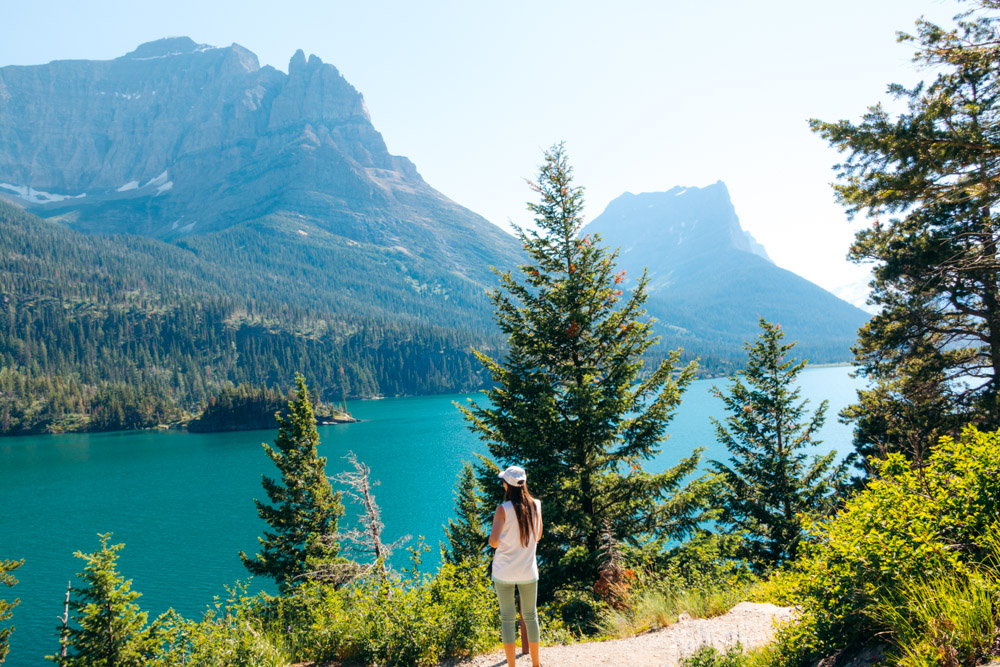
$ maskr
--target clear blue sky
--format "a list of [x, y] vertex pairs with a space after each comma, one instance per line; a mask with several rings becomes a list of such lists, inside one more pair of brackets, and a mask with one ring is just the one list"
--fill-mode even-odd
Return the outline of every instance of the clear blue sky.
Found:
[[287, 0], [282, 2], [187, 0], [165, 2], [2, 0], [4, 39], [0, 44], [0, 65], [44, 63], [55, 59], [111, 59], [152, 38], [183, 35], [220, 47], [236, 42], [256, 53], [262, 62], [283, 70], [298, 47], [331, 63], [364, 95], [374, 123], [393, 153], [408, 156], [431, 185], [497, 224], [531, 222], [523, 204], [531, 195], [523, 180], [534, 176], [543, 148], [565, 139], [579, 184], [586, 186], [590, 219], [622, 192], [664, 191], [675, 185], [703, 186], [721, 179], [727, 183], [741, 221], [779, 264], [829, 289], [856, 279], [864, 272], [843, 260], [857, 223], [848, 223], [828, 187], [837, 154], [807, 130], [806, 118], [858, 118], [868, 105], [884, 99], [888, 82], [913, 83], [920, 75], [910, 63], [911, 48], [895, 43], [895, 30], [909, 30], [919, 15], [945, 23], [964, 5], [944, 0], [844, 0], [820, 3], [791, 0], [684, 2], [665, 0], [488, 2]]

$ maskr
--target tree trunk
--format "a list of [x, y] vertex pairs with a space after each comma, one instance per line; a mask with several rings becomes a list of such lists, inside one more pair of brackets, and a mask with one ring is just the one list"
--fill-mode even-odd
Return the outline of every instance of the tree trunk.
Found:
[[993, 267], [998, 257], [996, 240], [989, 228], [989, 209], [982, 212], [985, 222], [983, 232], [984, 250], [989, 268], [984, 271], [982, 296], [985, 309], [989, 343], [989, 362], [992, 369], [992, 375], [987, 392], [989, 403], [986, 407], [988, 415], [987, 429], [992, 430], [1000, 426], [1000, 388], [998, 384], [1000, 380], [1000, 299], [997, 270]]
[[[60, 633], [60, 645], [61, 643], [60, 657], [65, 658], [67, 655], [69, 638], [68, 637], [69, 630], [68, 625], [68, 618], [71, 589], [71, 580], [67, 584], [67, 589], [64, 602], [64, 614], [60, 619], [62, 623], [62, 627]], [[64, 659], [59, 663], [64, 664]]]

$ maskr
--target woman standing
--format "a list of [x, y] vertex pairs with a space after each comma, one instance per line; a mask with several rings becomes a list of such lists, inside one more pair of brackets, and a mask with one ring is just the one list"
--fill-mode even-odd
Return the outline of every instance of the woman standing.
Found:
[[505, 488], [505, 502], [496, 508], [489, 540], [490, 547], [495, 547], [492, 574], [499, 601], [502, 636], [508, 667], [515, 667], [515, 624], [516, 612], [514, 598], [515, 586], [520, 597], [522, 617], [526, 627], [532, 666], [539, 667], [539, 628], [536, 605], [538, 572], [536, 558], [536, 544], [542, 533], [541, 502], [530, 495], [527, 487], [525, 470], [517, 466], [511, 466], [499, 474]]

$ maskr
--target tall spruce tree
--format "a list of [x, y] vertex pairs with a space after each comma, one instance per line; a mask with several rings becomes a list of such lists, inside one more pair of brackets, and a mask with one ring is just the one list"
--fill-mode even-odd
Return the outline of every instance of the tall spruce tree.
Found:
[[344, 512], [340, 494], [334, 492], [325, 472], [326, 458], [318, 455], [319, 438], [312, 406], [304, 378], [297, 374], [295, 396], [288, 404], [288, 416], [275, 415], [279, 426], [274, 448], [263, 443], [265, 453], [281, 472], [281, 481], [263, 475], [262, 483], [271, 505], [255, 499], [258, 515], [272, 528], [259, 538], [261, 551], [252, 557], [241, 551], [240, 558], [251, 574], [269, 577], [277, 582], [281, 591], [285, 592], [303, 581], [312, 573], [324, 571], [339, 561], [339, 545], [335, 538], [338, 520]]
[[855, 447], [866, 460], [898, 451], [919, 462], [940, 435], [956, 434], [962, 424], [973, 423], [990, 430], [1000, 427], [1000, 260], [997, 231], [1000, 225], [1000, 67], [999, 1], [976, 0], [972, 9], [956, 17], [956, 26], [950, 30], [920, 19], [915, 35], [899, 34], [899, 40], [916, 46], [914, 61], [934, 74], [932, 81], [909, 88], [891, 85], [888, 93], [906, 103], [906, 111], [893, 115], [880, 105], [871, 107], [860, 123], [811, 121], [811, 128], [848, 156], [837, 168], [836, 194], [851, 216], [862, 212], [875, 222], [857, 234], [849, 256], [858, 263], [873, 263], [872, 302], [882, 309], [861, 332], [854, 352], [860, 374], [871, 381], [870, 388], [859, 391], [859, 402], [843, 414], [855, 423]]
[[501, 502], [503, 490], [495, 475], [500, 467], [515, 463], [527, 469], [529, 488], [542, 500], [545, 532], [537, 551], [549, 593], [560, 588], [592, 589], [603, 564], [600, 547], [609, 536], [624, 548], [656, 548], [691, 531], [704, 516], [698, 502], [706, 497], [708, 482], [703, 479], [685, 486], [682, 481], [698, 467], [698, 452], [667, 471], [651, 475], [642, 466], [660, 451], [666, 427], [695, 371], [693, 363], [677, 371], [678, 352], [653, 369], [643, 369], [642, 354], [655, 342], [650, 321], [645, 316], [646, 276], [641, 276], [629, 292], [623, 292], [624, 272], [616, 272], [616, 253], [602, 246], [598, 237], [581, 237], [583, 189], [575, 186], [562, 143], [548, 150], [534, 186], [540, 202], [529, 204], [538, 230], [517, 230], [528, 259], [516, 278], [513, 272], [498, 272], [501, 288], [492, 293], [496, 321], [510, 343], [502, 362], [476, 352], [497, 386], [485, 392], [490, 402], [462, 407], [471, 429], [486, 443], [490, 455], [477, 466], [481, 484], [492, 502]]
[[[19, 582], [11, 573], [23, 565], [24, 559], [19, 560], [0, 560], [0, 583], [11, 588]], [[9, 639], [15, 628], [12, 624], [10, 627], [0, 628], [0, 665], [4, 662], [9, 652]], [[12, 602], [0, 598], [0, 624], [12, 618], [13, 610], [21, 601], [16, 597]]]
[[71, 588], [72, 623], [65, 634], [67, 656], [50, 656], [46, 658], [65, 667], [140, 667], [150, 660], [156, 647], [153, 634], [146, 625], [147, 613], [140, 610], [136, 601], [142, 594], [131, 589], [131, 580], [125, 580], [116, 568], [119, 551], [124, 548], [124, 544], [107, 545], [112, 533], [99, 534], [100, 548], [92, 553], [75, 552], [74, 556], [85, 561], [84, 571], [77, 574], [85, 586]]
[[471, 463], [465, 462], [459, 475], [458, 484], [454, 492], [456, 520], [449, 518], [445, 531], [448, 542], [447, 548], [442, 550], [445, 562], [456, 564], [465, 561], [484, 562], [488, 539], [487, 523], [484, 519], [484, 515], [488, 511], [483, 501], [482, 492], [475, 476], [475, 469]]
[[836, 451], [809, 459], [804, 449], [821, 443], [813, 437], [823, 424], [828, 403], [824, 400], [811, 416], [806, 416], [807, 400], [799, 401], [801, 391], [796, 385], [796, 379], [807, 362], [785, 358], [796, 343], [784, 343], [780, 326], [760, 319], [761, 333], [754, 343], [746, 343], [747, 359], [745, 367], [734, 375], [726, 393], [713, 386], [713, 393], [722, 400], [729, 414], [724, 423], [712, 418], [718, 439], [731, 453], [728, 463], [710, 461], [724, 482], [721, 493], [722, 522], [743, 533], [743, 543], [737, 553], [761, 572], [794, 558], [800, 541], [802, 516], [821, 514], [832, 508], [838, 488], [846, 478], [845, 465], [835, 466]]

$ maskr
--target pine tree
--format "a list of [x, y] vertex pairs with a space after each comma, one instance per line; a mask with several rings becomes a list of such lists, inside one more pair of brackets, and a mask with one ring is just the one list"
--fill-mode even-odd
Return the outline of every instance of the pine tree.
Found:
[[[0, 583], [9, 587], [15, 586], [19, 581], [11, 573], [23, 565], [25, 560], [0, 560]], [[13, 625], [6, 628], [0, 628], [0, 665], [4, 662], [9, 650], [9, 638], [15, 629]], [[12, 616], [14, 608], [19, 604], [20, 600], [16, 597], [12, 602], [8, 602], [4, 599], [0, 599], [0, 623], [9, 620]]]
[[854, 353], [860, 374], [870, 380], [872, 387], [859, 391], [859, 402], [843, 414], [855, 422], [855, 447], [865, 460], [898, 451], [919, 462], [941, 435], [956, 435], [963, 424], [973, 423], [988, 431], [1000, 427], [1000, 259], [997, 230], [1000, 225], [1000, 163], [994, 158], [1000, 149], [1000, 34], [997, 0], [976, 0], [971, 10], [958, 16], [953, 30], [920, 19], [915, 35], [901, 34], [899, 40], [916, 45], [914, 62], [935, 75], [931, 81], [912, 88], [890, 85], [889, 93], [908, 107], [896, 116], [879, 105], [871, 107], [860, 123], [811, 121], [812, 128], [847, 156], [838, 170], [837, 197], [851, 215], [861, 213], [874, 219], [874, 224], [858, 232], [849, 256], [856, 262], [874, 265], [871, 301], [882, 309], [861, 332]]
[[745, 367], [734, 375], [726, 393], [713, 386], [713, 393], [722, 400], [729, 414], [724, 424], [713, 418], [718, 439], [732, 454], [727, 464], [717, 461], [710, 462], [724, 482], [720, 500], [723, 509], [721, 522], [744, 534], [744, 539], [739, 554], [761, 572], [794, 558], [800, 539], [803, 514], [820, 514], [830, 509], [845, 475], [845, 465], [835, 466], [836, 451], [809, 459], [803, 450], [821, 443], [813, 437], [825, 422], [826, 400], [806, 419], [807, 400], [799, 401], [801, 391], [796, 385], [796, 379], [807, 362], [785, 358], [796, 343], [784, 343], [780, 326], [760, 319], [761, 333], [755, 342], [744, 344], [748, 357]]
[[337, 523], [344, 510], [339, 493], [335, 494], [325, 473], [326, 458], [318, 456], [319, 439], [312, 407], [304, 378], [297, 374], [295, 397], [288, 404], [289, 413], [287, 417], [276, 415], [279, 427], [274, 447], [263, 444], [265, 452], [281, 473], [281, 481], [263, 475], [262, 483], [271, 505], [255, 499], [258, 515], [272, 528], [259, 539], [261, 551], [252, 558], [240, 551], [240, 559], [252, 574], [273, 578], [284, 593], [311, 575], [339, 562], [339, 545], [336, 540]]
[[151, 631], [146, 627], [147, 613], [141, 611], [135, 601], [142, 595], [131, 589], [131, 580], [125, 580], [116, 568], [119, 551], [124, 548], [124, 544], [107, 545], [112, 533], [100, 534], [100, 549], [92, 553], [75, 552], [74, 556], [85, 561], [84, 571], [76, 574], [86, 585], [70, 589], [75, 598], [70, 601], [73, 624], [66, 633], [67, 657], [50, 656], [47, 658], [65, 667], [141, 667], [149, 660], [155, 648]]
[[449, 518], [445, 531], [449, 546], [442, 549], [443, 557], [446, 562], [456, 564], [466, 561], [483, 562], [488, 539], [484, 514], [488, 511], [484, 506], [481, 489], [475, 477], [475, 469], [471, 463], [465, 462], [459, 476], [457, 488], [454, 492], [457, 521]]
[[549, 592], [563, 587], [590, 590], [600, 576], [602, 533], [609, 532], [616, 542], [630, 548], [657, 548], [664, 541], [682, 537], [703, 518], [695, 505], [706, 496], [708, 483], [704, 478], [683, 488], [681, 481], [697, 468], [697, 452], [672, 469], [652, 475], [642, 465], [658, 453], [665, 429], [695, 371], [693, 363], [677, 372], [678, 352], [644, 374], [642, 354], [656, 341], [644, 311], [646, 276], [639, 277], [629, 294], [624, 292], [625, 272], [616, 272], [616, 253], [601, 246], [599, 237], [581, 237], [583, 190], [572, 185], [572, 174], [561, 143], [548, 150], [534, 189], [541, 201], [530, 205], [538, 231], [517, 230], [529, 260], [516, 279], [512, 272], [498, 272], [501, 287], [491, 294], [496, 320], [510, 346], [502, 362], [476, 352], [497, 386], [486, 392], [490, 403], [462, 408], [471, 428], [486, 442], [491, 458], [484, 458], [478, 467], [480, 482], [492, 502], [502, 501], [502, 487], [496, 477], [499, 467], [517, 463], [527, 469], [531, 491], [543, 502], [545, 537], [538, 544], [539, 563]]

